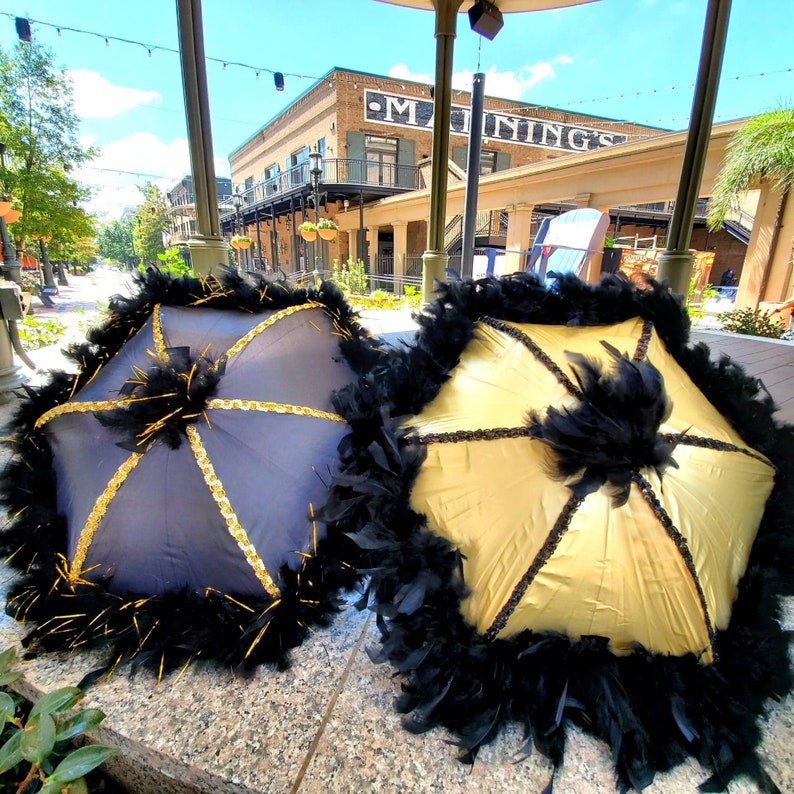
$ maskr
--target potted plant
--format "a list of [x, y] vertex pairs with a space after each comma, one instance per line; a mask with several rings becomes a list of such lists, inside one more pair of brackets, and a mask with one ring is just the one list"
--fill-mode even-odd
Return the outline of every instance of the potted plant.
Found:
[[335, 238], [338, 228], [334, 221], [330, 219], [322, 219], [316, 224], [317, 231], [322, 239], [327, 240], [331, 240]]
[[314, 241], [316, 238], [317, 230], [317, 226], [313, 223], [309, 221], [305, 221], [297, 228], [302, 238], [307, 241]]
[[238, 249], [248, 249], [251, 245], [252, 241], [250, 237], [243, 235], [234, 235], [231, 240], [231, 244], [233, 248]]
[[30, 308], [33, 294], [39, 290], [40, 284], [37, 278], [27, 273], [22, 272], [17, 283], [21, 292], [21, 298], [24, 311], [27, 314]]

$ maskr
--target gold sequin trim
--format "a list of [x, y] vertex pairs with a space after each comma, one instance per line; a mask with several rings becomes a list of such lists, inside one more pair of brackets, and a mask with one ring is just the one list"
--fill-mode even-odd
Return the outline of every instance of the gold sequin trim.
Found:
[[301, 406], [263, 401], [239, 399], [212, 399], [207, 401], [206, 408], [211, 409], [257, 411], [304, 416], [311, 416], [317, 418], [340, 422], [345, 422], [344, 418], [337, 414], [323, 411], [305, 406]]
[[230, 357], [238, 353], [251, 341], [258, 335], [271, 326], [280, 320], [297, 312], [308, 309], [323, 308], [321, 304], [314, 302], [307, 302], [309, 303], [289, 307], [275, 313], [252, 329], [234, 344], [226, 353], [226, 357]]
[[69, 574], [70, 579], [76, 579], [80, 576], [90, 546], [108, 507], [132, 470], [136, 467], [143, 455], [139, 453], [132, 453], [119, 467], [94, 505], [80, 534], [76, 547], [75, 554], [70, 567]]
[[117, 399], [113, 400], [78, 402], [65, 403], [54, 407], [46, 412], [36, 420], [35, 427], [38, 428], [60, 415], [72, 413], [80, 413], [111, 410], [117, 408], [122, 407], [135, 401], [134, 399]]
[[152, 317], [153, 325], [152, 327], [153, 339], [157, 355], [162, 359], [166, 359], [166, 346], [162, 326], [161, 318], [160, 314], [161, 304], [156, 304], [153, 310]]
[[267, 592], [274, 598], [279, 597], [279, 590], [239, 521], [225, 492], [223, 485], [217, 476], [213, 466], [203, 446], [199, 432], [194, 425], [187, 425], [186, 432], [198, 466], [209, 489], [212, 496], [219, 508], [222, 516], [225, 520], [228, 530], [237, 543], [249, 564]]

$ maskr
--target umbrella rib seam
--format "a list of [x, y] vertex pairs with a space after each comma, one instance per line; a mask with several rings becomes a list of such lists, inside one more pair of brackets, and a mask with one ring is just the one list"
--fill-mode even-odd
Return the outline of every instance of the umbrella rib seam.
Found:
[[495, 329], [504, 333], [524, 345], [538, 361], [546, 367], [569, 393], [578, 399], [583, 399], [583, 393], [554, 361], [539, 347], [529, 335], [506, 322], [483, 316], [481, 321]]
[[694, 584], [699, 600], [708, 637], [709, 647], [716, 662], [715, 634], [711, 619], [705, 594], [687, 540], [675, 526], [671, 518], [662, 506], [649, 481], [641, 475], [639, 471], [635, 471], [632, 478], [646, 501], [653, 511], [656, 517], [677, 549]]
[[528, 589], [544, 565], [554, 553], [567, 530], [575, 513], [584, 500], [584, 497], [571, 496], [561, 512], [554, 526], [526, 572], [515, 586], [508, 600], [499, 612], [486, 632], [484, 637], [489, 641], [494, 641], [499, 633], [505, 626]]

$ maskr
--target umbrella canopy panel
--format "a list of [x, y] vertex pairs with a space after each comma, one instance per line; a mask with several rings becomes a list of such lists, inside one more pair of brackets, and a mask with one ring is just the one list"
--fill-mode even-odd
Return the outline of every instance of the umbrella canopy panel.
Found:
[[[428, 451], [411, 493], [412, 508], [427, 515], [428, 527], [460, 549], [469, 596], [461, 603], [464, 617], [488, 638], [508, 638], [525, 630], [561, 632], [575, 639], [588, 635], [607, 636], [615, 653], [629, 653], [637, 643], [654, 652], [678, 655], [694, 652], [704, 663], [712, 660], [714, 632], [728, 625], [731, 609], [774, 479], [774, 469], [766, 458], [749, 448], [671, 357], [650, 324], [637, 317], [613, 326], [575, 327], [509, 323], [485, 318], [437, 397], [409, 422]], [[590, 395], [584, 394], [581, 372], [582, 356], [607, 373], [615, 363], [615, 348], [630, 362], [647, 362], [662, 375], [664, 398], [673, 409], [656, 429], [656, 438], [672, 450], [672, 462], [664, 467], [632, 466], [625, 501], [616, 498], [608, 485], [577, 491], [576, 476], [558, 477], [558, 450], [536, 429], [550, 410], [566, 421]], [[601, 425], [617, 424], [613, 417], [603, 416]]]
[[[67, 517], [70, 575], [74, 580], [107, 581], [109, 590], [153, 595], [184, 590], [200, 594], [209, 589], [246, 596], [279, 596], [279, 571], [284, 563], [295, 571], [325, 532], [313, 519], [313, 505], [322, 500], [346, 425], [333, 410], [330, 394], [353, 379], [352, 370], [339, 353], [339, 331], [321, 305], [309, 303], [260, 314], [210, 309], [157, 306], [147, 322], [81, 391], [40, 418], [52, 447], [60, 512]], [[204, 372], [216, 378], [201, 405], [174, 405], [173, 381], [191, 384]], [[181, 436], [164, 440], [160, 432], [180, 411], [184, 417]], [[145, 423], [126, 425], [127, 414], [143, 406], [151, 411]], [[156, 393], [158, 379], [163, 380], [162, 394]]]

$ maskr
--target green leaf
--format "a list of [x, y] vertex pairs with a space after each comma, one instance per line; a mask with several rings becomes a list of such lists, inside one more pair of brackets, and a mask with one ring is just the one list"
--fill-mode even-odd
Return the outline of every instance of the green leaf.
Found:
[[83, 709], [77, 714], [63, 722], [60, 726], [57, 732], [56, 739], [58, 742], [71, 739], [80, 734], [95, 727], [103, 721], [106, 715], [99, 709]]
[[104, 762], [107, 758], [116, 753], [114, 748], [98, 745], [88, 745], [74, 751], [61, 761], [52, 774], [47, 778], [47, 782], [56, 782], [62, 785], [80, 778]]
[[12, 646], [0, 653], [0, 671], [6, 672], [16, 659], [16, 648]]
[[81, 777], [68, 784], [68, 788], [67, 790], [68, 794], [89, 794], [89, 790], [85, 778]]
[[40, 764], [53, 750], [56, 730], [54, 721], [49, 714], [38, 714], [29, 719], [22, 733], [20, 748], [24, 758], [32, 763]]
[[0, 718], [4, 724], [13, 720], [15, 715], [16, 705], [12, 697], [7, 692], [0, 692]]
[[63, 687], [43, 695], [33, 706], [30, 713], [31, 718], [41, 713], [58, 714], [66, 710], [75, 704], [82, 693], [80, 689], [75, 687]]
[[12, 671], [11, 670], [0, 673], [0, 686], [4, 686], [22, 677], [22, 673], [19, 671]]
[[14, 767], [23, 760], [23, 755], [20, 747], [22, 735], [22, 731], [18, 730], [0, 749], [0, 774], [3, 774]]
[[64, 790], [70, 794], [89, 794], [89, 790], [86, 781], [84, 777], [80, 777], [68, 783], [64, 783], [53, 779], [45, 783], [40, 790], [38, 794], [61, 794]]

